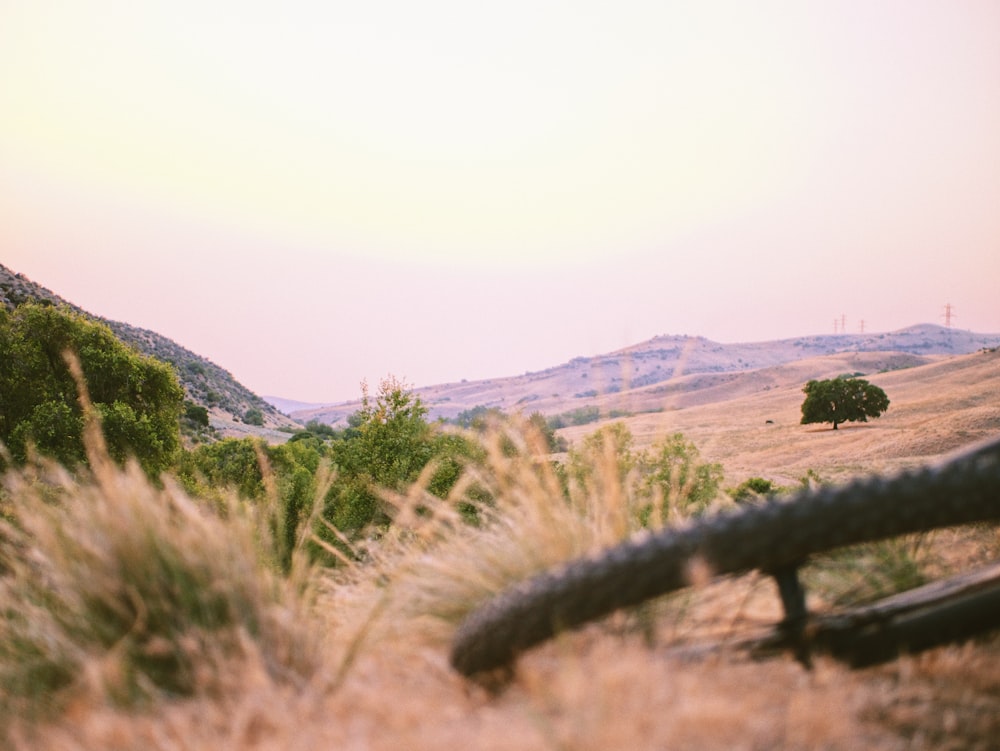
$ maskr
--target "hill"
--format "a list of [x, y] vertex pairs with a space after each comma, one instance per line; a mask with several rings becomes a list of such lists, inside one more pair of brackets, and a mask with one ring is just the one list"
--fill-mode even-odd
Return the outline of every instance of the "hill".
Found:
[[[603, 414], [669, 409], [684, 404], [721, 398], [734, 388], [767, 390], [783, 380], [785, 373], [767, 369], [840, 353], [846, 357], [842, 370], [829, 373], [856, 372], [870, 373], [924, 364], [934, 358], [971, 353], [983, 348], [1000, 346], [1000, 334], [979, 334], [923, 323], [890, 333], [809, 336], [769, 342], [722, 344], [702, 337], [662, 336], [608, 354], [576, 358], [562, 365], [513, 377], [446, 384], [414, 389], [429, 408], [431, 417], [449, 419], [476, 407], [498, 408], [506, 412], [538, 412], [550, 416], [596, 407]], [[315, 420], [335, 425], [342, 424], [360, 405], [355, 401], [290, 412], [299, 421]], [[808, 366], [797, 371], [797, 377], [827, 377], [822, 369], [815, 371]], [[754, 377], [737, 379], [737, 375], [762, 371]]]
[[[264, 547], [247, 522], [265, 515], [180, 516], [171, 524], [145, 508], [160, 497], [140, 486], [118, 483], [130, 514], [89, 487], [77, 492], [89, 502], [61, 504], [75, 514], [61, 534], [37, 535], [71, 550], [30, 557], [31, 568], [57, 561], [65, 570], [40, 582], [39, 606], [8, 608], [32, 627], [30, 645], [69, 641], [38, 614], [46, 603], [78, 603], [80, 586], [87, 583], [129, 615], [123, 630], [136, 631], [129, 604], [148, 592], [176, 591], [179, 570], [197, 584], [188, 598], [166, 597], [168, 634], [186, 638], [183, 654], [157, 644], [154, 656], [179, 654], [199, 668], [199, 692], [190, 698], [160, 690], [136, 708], [121, 701], [125, 659], [153, 651], [121, 649], [122, 639], [84, 653], [102, 672], [70, 684], [71, 696], [52, 717], [25, 712], [27, 733], [15, 736], [15, 749], [176, 748], [160, 740], [184, 738], [184, 749], [249, 748], [493, 749], [734, 748], [815, 749], [993, 748], [1000, 729], [997, 635], [856, 671], [819, 656], [807, 672], [787, 654], [747, 656], [739, 644], [782, 620], [782, 610], [772, 578], [757, 573], [708, 583], [708, 568], [691, 566], [694, 587], [559, 637], [520, 656], [516, 669], [479, 684], [459, 680], [446, 661], [455, 626], [443, 619], [482, 599], [488, 583], [511, 584], [562, 553], [568, 559], [611, 526], [622, 495], [612, 483], [598, 483], [591, 533], [572, 521], [587, 505], [552, 503], [552, 493], [530, 468], [503, 475], [503, 525], [435, 525], [371, 541], [372, 556], [355, 567], [276, 580]], [[833, 430], [796, 424], [800, 393], [793, 384], [629, 419], [634, 431], [685, 430], [709, 460], [723, 460], [730, 481], [753, 475], [793, 481], [810, 469], [826, 479], [920, 462], [1000, 428], [1000, 352], [938, 358], [872, 376], [893, 396], [891, 411], [874, 423]], [[810, 612], [829, 612], [832, 602], [912, 581], [913, 572], [932, 579], [981, 567], [1000, 553], [995, 525], [977, 525], [925, 534], [814, 561], [803, 573]], [[836, 372], [854, 364], [856, 353], [825, 355], [738, 376], [747, 381], [761, 373]], [[173, 553], [165, 585], [161, 566], [143, 566], [135, 577], [112, 556], [120, 549]], [[207, 631], [188, 613], [223, 596], [233, 620]], [[144, 544], [107, 545], [108, 536]]]
[[[871, 422], [844, 424], [836, 433], [827, 425], [800, 425], [803, 382], [809, 379], [868, 369], [882, 357], [877, 353], [828, 355], [752, 372], [691, 378], [718, 379], [719, 383], [672, 394], [670, 406], [664, 410], [623, 417], [640, 449], [673, 432], [681, 432], [696, 444], [705, 460], [723, 463], [728, 483], [735, 484], [752, 476], [762, 476], [781, 484], [793, 484], [812, 471], [826, 480], [840, 480], [870, 472], [889, 472], [934, 460], [965, 444], [1000, 434], [1000, 351], [992, 350], [931, 360], [883, 372], [872, 369], [866, 378], [886, 391], [891, 401], [888, 412]], [[595, 429], [594, 425], [566, 428], [560, 433], [572, 442]]]
[[[31, 301], [64, 306], [90, 319], [107, 325], [117, 337], [140, 352], [170, 364], [174, 369], [189, 401], [207, 408], [212, 416], [213, 425], [225, 434], [248, 432], [270, 432], [278, 428], [295, 426], [294, 422], [260, 397], [238, 382], [230, 373], [209, 360], [186, 349], [170, 339], [155, 332], [96, 316], [65, 300], [50, 290], [0, 264], [0, 304], [11, 309], [22, 303]], [[259, 409], [263, 417], [263, 431], [242, 423], [248, 409]]]
[[325, 407], [325, 403], [314, 403], [274, 396], [264, 395], [261, 397], [268, 403], [282, 413], [286, 415]]

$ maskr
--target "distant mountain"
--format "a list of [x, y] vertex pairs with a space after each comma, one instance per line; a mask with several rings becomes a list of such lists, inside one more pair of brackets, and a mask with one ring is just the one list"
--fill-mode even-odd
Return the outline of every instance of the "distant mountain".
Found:
[[186, 349], [165, 336], [124, 323], [105, 319], [85, 311], [24, 276], [0, 265], [0, 304], [10, 309], [25, 302], [38, 302], [64, 306], [91, 319], [107, 325], [117, 337], [142, 353], [172, 365], [189, 401], [208, 408], [217, 424], [224, 432], [246, 432], [253, 427], [240, 425], [240, 430], [226, 431], [227, 427], [241, 423], [248, 409], [259, 409], [263, 417], [265, 429], [294, 426], [296, 423], [236, 380], [231, 374], [209, 360]]
[[[868, 373], [902, 368], [930, 362], [932, 358], [973, 353], [980, 349], [1000, 346], [1000, 334], [980, 334], [929, 324], [920, 324], [889, 333], [820, 335], [766, 342], [723, 344], [701, 337], [664, 335], [605, 355], [576, 358], [559, 366], [514, 377], [446, 384], [414, 389], [430, 410], [430, 417], [449, 419], [476, 407], [498, 408], [506, 412], [540, 412], [548, 416], [597, 407], [605, 413], [670, 408], [672, 398], [683, 390], [717, 387], [736, 373], [760, 370], [841, 353], [858, 355], [853, 370]], [[299, 421], [315, 420], [335, 425], [342, 424], [360, 405], [355, 401], [290, 412]], [[820, 362], [815, 377], [827, 377]], [[837, 364], [852, 362], [851, 358], [839, 358]]]
[[315, 403], [305, 402], [273, 396], [263, 395], [261, 398], [283, 414], [289, 415], [295, 412], [304, 411], [324, 407], [325, 403]]

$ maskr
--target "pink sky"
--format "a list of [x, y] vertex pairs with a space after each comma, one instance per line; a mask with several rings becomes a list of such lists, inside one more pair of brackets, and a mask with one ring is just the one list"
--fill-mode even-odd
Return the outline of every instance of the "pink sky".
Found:
[[0, 261], [94, 313], [155, 330], [222, 365], [256, 392], [313, 402], [355, 398], [361, 382], [395, 374], [415, 385], [516, 374], [632, 344], [662, 333], [702, 335], [721, 341], [753, 341], [833, 331], [833, 318], [845, 315], [848, 331], [883, 331], [921, 322], [942, 322], [945, 303], [953, 304], [958, 328], [1000, 333], [1000, 4], [993, 2], [510, 2], [487, 5], [441, 0], [416, 3], [69, 2], [0, 3]]

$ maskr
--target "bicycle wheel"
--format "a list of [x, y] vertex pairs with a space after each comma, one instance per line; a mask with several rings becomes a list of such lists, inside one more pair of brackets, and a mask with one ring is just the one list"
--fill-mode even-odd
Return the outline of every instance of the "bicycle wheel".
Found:
[[619, 545], [592, 557], [583, 558], [546, 572], [503, 591], [473, 612], [460, 624], [453, 641], [450, 662], [457, 671], [467, 676], [511, 664], [518, 654], [564, 630], [571, 629], [620, 609], [689, 585], [688, 567], [696, 560], [703, 562], [714, 575], [735, 574], [757, 569], [773, 572], [795, 567], [810, 555], [852, 544], [875, 541], [904, 534], [1000, 518], [1000, 440], [995, 439], [938, 466], [886, 478], [876, 477], [857, 481], [841, 487], [802, 491], [788, 500], [771, 500], [760, 506], [746, 507]]

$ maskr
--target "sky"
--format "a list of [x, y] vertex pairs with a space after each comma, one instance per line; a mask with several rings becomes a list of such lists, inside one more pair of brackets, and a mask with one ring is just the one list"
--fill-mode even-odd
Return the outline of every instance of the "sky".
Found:
[[699, 335], [727, 343], [830, 333], [841, 316], [847, 332], [889, 331], [920, 322], [944, 323], [945, 304], [953, 305], [953, 327], [1000, 333], [1000, 4], [994, 0], [868, 0], [763, 2], [351, 0], [199, 0], [0, 0], [0, 262], [93, 313], [156, 331], [224, 367], [256, 393], [312, 402], [346, 401], [390, 374], [416, 386], [521, 374], [637, 343], [659, 334]]

